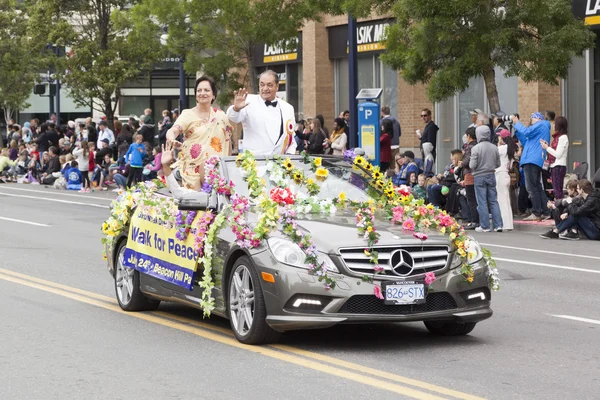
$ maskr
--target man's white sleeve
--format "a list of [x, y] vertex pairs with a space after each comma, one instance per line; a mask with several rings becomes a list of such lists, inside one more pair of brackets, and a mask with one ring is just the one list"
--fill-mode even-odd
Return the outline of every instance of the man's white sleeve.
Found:
[[179, 184], [175, 178], [173, 173], [170, 174], [170, 175], [166, 177], [166, 180], [167, 186], [173, 195], [175, 199], [180, 199], [187, 193], [193, 192], [192, 191], [192, 190], [185, 188], [180, 185]]
[[228, 109], [226, 114], [230, 121], [234, 123], [238, 123], [242, 122], [246, 119], [247, 115], [247, 107], [244, 108], [238, 112], [235, 111], [233, 105], [228, 108]]

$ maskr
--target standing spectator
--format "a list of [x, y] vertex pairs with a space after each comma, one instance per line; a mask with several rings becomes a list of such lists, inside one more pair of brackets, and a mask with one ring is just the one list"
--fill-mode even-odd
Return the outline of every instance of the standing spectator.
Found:
[[140, 116], [140, 127], [138, 133], [142, 135], [143, 139], [144, 142], [153, 143], [154, 143], [154, 132], [153, 125], [148, 124], [149, 117], [144, 115]]
[[142, 181], [143, 163], [143, 159], [146, 152], [146, 147], [142, 144], [143, 140], [143, 136], [140, 134], [135, 135], [135, 142], [131, 144], [125, 156], [125, 159], [128, 160], [129, 170], [129, 174], [127, 182], [127, 186], [128, 188]]
[[393, 123], [391, 119], [382, 119], [381, 122], [380, 147], [380, 170], [385, 173], [389, 167], [391, 163], [392, 159], [392, 149]]
[[567, 232], [559, 235], [559, 239], [574, 240], [579, 240], [579, 235], [574, 233], [569, 229], [576, 227], [583, 231], [587, 238], [591, 240], [600, 240], [600, 189], [594, 189], [590, 181], [583, 179], [578, 182], [578, 193], [583, 199], [583, 203], [573, 202], [568, 206], [568, 212], [561, 215], [562, 222], [557, 227], [558, 232]]
[[154, 121], [152, 115], [152, 109], [148, 108], [144, 109], [145, 123], [150, 125], [154, 125]]
[[495, 174], [497, 194], [502, 220], [502, 224], [503, 230], [513, 230], [513, 216], [510, 197], [510, 180], [509, 170], [514, 160], [516, 146], [511, 138], [510, 133], [507, 129], [502, 129], [497, 133], [498, 139], [498, 150], [500, 158], [500, 165], [496, 170]]
[[555, 129], [552, 135], [552, 141], [550, 145], [546, 141], [542, 141], [541, 144], [542, 148], [548, 152], [547, 161], [549, 164], [551, 170], [552, 184], [555, 199], [563, 199], [563, 190], [564, 178], [566, 174], [568, 149], [569, 145], [568, 135], [568, 123], [566, 118], [560, 115], [555, 122]]
[[308, 141], [306, 150], [310, 154], [323, 154], [323, 144], [326, 138], [321, 126], [320, 119], [315, 118], [310, 122], [310, 126], [311, 134], [304, 134], [300, 135], [301, 138]]
[[339, 117], [334, 120], [333, 131], [329, 140], [330, 146], [332, 150], [332, 154], [336, 156], [343, 156], [347, 148], [347, 136], [345, 132], [345, 121]]
[[297, 152], [300, 153], [305, 150], [304, 147], [304, 140], [297, 134], [302, 134], [305, 132], [306, 126], [306, 121], [304, 120], [298, 120], [295, 129], [295, 135], [294, 139], [296, 143], [297, 148], [296, 149]]
[[320, 114], [315, 116], [315, 118], [319, 120], [321, 124], [322, 129], [327, 140], [330, 136], [330, 133], [328, 129], [325, 125], [324, 119], [323, 115]]
[[99, 122], [99, 130], [97, 142], [97, 148], [100, 149], [102, 148], [101, 142], [105, 139], [108, 139], [108, 144], [110, 145], [115, 142], [115, 137], [113, 132], [108, 128], [108, 124], [107, 121], [103, 120]]
[[432, 111], [426, 108], [421, 111], [421, 117], [425, 125], [423, 133], [417, 130], [417, 134], [420, 139], [420, 145], [425, 169], [425, 173], [428, 177], [432, 173], [434, 164], [436, 157], [436, 153], [437, 133], [439, 128], [432, 120]]
[[391, 136], [391, 146], [399, 146], [399, 143], [401, 135], [401, 128], [398, 120], [390, 115], [390, 109], [387, 105], [381, 108], [381, 115], [382, 117], [379, 125], [383, 125], [383, 121], [387, 119], [392, 122], [393, 129], [393, 133]]
[[129, 124], [124, 124], [126, 125], [123, 125], [121, 130], [116, 139], [117, 145], [118, 146], [119, 146], [123, 143], [127, 143], [127, 145], [133, 143], [133, 133]]
[[[465, 229], [470, 230], [475, 229], [479, 224], [479, 215], [477, 209], [477, 202], [476, 198], [473, 173], [469, 165], [471, 157], [472, 148], [477, 144], [476, 132], [476, 128], [472, 126], [466, 129], [467, 143], [464, 149], [464, 156], [461, 165], [463, 172], [463, 182], [465, 189], [465, 195], [469, 211], [468, 216], [470, 217], [464, 222], [467, 222], [464, 227]], [[467, 215], [466, 211], [463, 215]]]
[[546, 153], [541, 144], [543, 141], [550, 142], [550, 123], [544, 120], [541, 113], [536, 112], [531, 115], [531, 125], [527, 128], [520, 122], [518, 116], [513, 116], [513, 122], [517, 137], [523, 146], [523, 150], [520, 161], [522, 167], [524, 172], [526, 188], [531, 198], [533, 213], [523, 220], [530, 221], [541, 221], [544, 215], [549, 215], [549, 211], [547, 208], [547, 198], [542, 185], [542, 170]]
[[48, 128], [48, 124], [44, 123], [40, 126], [40, 132], [36, 141], [34, 142], [37, 144], [37, 148], [39, 153], [42, 154], [47, 151], [50, 146], [47, 134]]
[[500, 132], [504, 129], [509, 130], [506, 126], [504, 121], [505, 113], [501, 111], [499, 111], [494, 114], [492, 114], [493, 136], [494, 136], [493, 141], [494, 145], [498, 143], [498, 136]]
[[59, 147], [59, 138], [60, 140], [59, 134], [58, 134], [56, 125], [53, 123], [47, 123], [48, 129], [46, 133], [46, 137], [49, 142], [49, 146]]
[[350, 131], [350, 111], [348, 110], [346, 110], [341, 113], [340, 117], [344, 119], [345, 123], [345, 132], [349, 137]]
[[77, 163], [83, 179], [81, 191], [84, 192], [91, 192], [91, 185], [89, 177], [90, 159], [90, 152], [88, 142], [84, 140], [85, 141], [80, 142], [79, 146], [73, 151], [73, 155], [77, 158]]
[[33, 134], [32, 136], [31, 126], [30, 122], [25, 122], [22, 131], [22, 138], [24, 142], [26, 144], [31, 142], [32, 138]]
[[491, 209], [493, 228], [496, 232], [501, 232], [503, 227], [501, 214], [497, 198], [495, 171], [500, 165], [500, 159], [498, 148], [490, 142], [490, 130], [487, 125], [476, 127], [476, 133], [478, 144], [474, 146], [471, 152], [471, 157], [469, 165], [473, 172], [478, 210], [480, 221], [480, 226], [475, 230], [478, 232], [490, 232], [490, 227], [489, 214]]

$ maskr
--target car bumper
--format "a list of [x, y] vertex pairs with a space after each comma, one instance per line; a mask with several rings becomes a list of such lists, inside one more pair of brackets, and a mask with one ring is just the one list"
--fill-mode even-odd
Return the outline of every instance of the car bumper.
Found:
[[[467, 282], [457, 269], [440, 272], [436, 280], [430, 287], [426, 304], [421, 306], [393, 305], [386, 305], [374, 296], [374, 286], [358, 278], [345, 275], [335, 275], [337, 283], [336, 288], [327, 290], [321, 282], [306, 270], [282, 264], [275, 260], [268, 250], [253, 257], [260, 274], [264, 272], [272, 274], [275, 278], [275, 283], [261, 281], [267, 309], [267, 323], [275, 330], [282, 331], [325, 328], [340, 324], [383, 323], [388, 322], [434, 321], [478, 322], [491, 317], [490, 299], [491, 295], [488, 286], [487, 268], [482, 262], [474, 267], [475, 276], [472, 283]], [[312, 309], [304, 309], [293, 305], [299, 298], [321, 303], [322, 307], [317, 305]], [[483, 298], [468, 299], [469, 294], [483, 294]], [[418, 276], [406, 280], [419, 280]]]

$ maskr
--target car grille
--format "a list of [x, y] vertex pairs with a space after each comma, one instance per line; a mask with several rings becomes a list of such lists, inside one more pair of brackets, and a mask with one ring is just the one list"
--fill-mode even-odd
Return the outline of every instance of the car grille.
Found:
[[[399, 276], [405, 277], [423, 274], [427, 272], [434, 272], [442, 269], [446, 266], [449, 254], [449, 250], [448, 246], [441, 245], [439, 246], [404, 246], [400, 247], [390, 246], [383, 246], [374, 248], [378, 253], [379, 265], [385, 269], [379, 276], [385, 278], [396, 278]], [[342, 258], [347, 268], [354, 273], [372, 275], [374, 272], [373, 268], [375, 265], [369, 261], [369, 257], [365, 255], [363, 248], [343, 248], [339, 250]], [[393, 254], [396, 264], [399, 258], [398, 251], [408, 253], [412, 259], [414, 265], [414, 269], [404, 266], [393, 268], [391, 259]]]
[[410, 305], [385, 305], [383, 300], [379, 299], [372, 295], [356, 295], [349, 298], [343, 305], [337, 313], [350, 314], [368, 314], [401, 315], [456, 309], [457, 304], [453, 297], [447, 292], [435, 292], [427, 295], [426, 299], [426, 303]]

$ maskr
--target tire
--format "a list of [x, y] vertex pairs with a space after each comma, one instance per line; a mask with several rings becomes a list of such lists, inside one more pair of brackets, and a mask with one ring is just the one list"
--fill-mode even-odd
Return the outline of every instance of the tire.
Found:
[[150, 311], [158, 308], [161, 301], [149, 299], [140, 291], [140, 273], [134, 269], [124, 265], [123, 261], [125, 248], [128, 241], [124, 240], [119, 245], [117, 252], [117, 256], [115, 264], [115, 294], [120, 307], [125, 311]]
[[233, 266], [228, 282], [227, 303], [228, 314], [232, 330], [239, 342], [246, 344], [263, 344], [275, 342], [279, 338], [280, 333], [274, 330], [267, 324], [266, 319], [267, 315], [264, 297], [258, 274], [252, 262], [246, 255], [238, 259]]
[[426, 321], [424, 323], [429, 332], [436, 335], [447, 336], [460, 336], [469, 334], [475, 327], [477, 323], [475, 322], [470, 322], [462, 323], [451, 321]]

